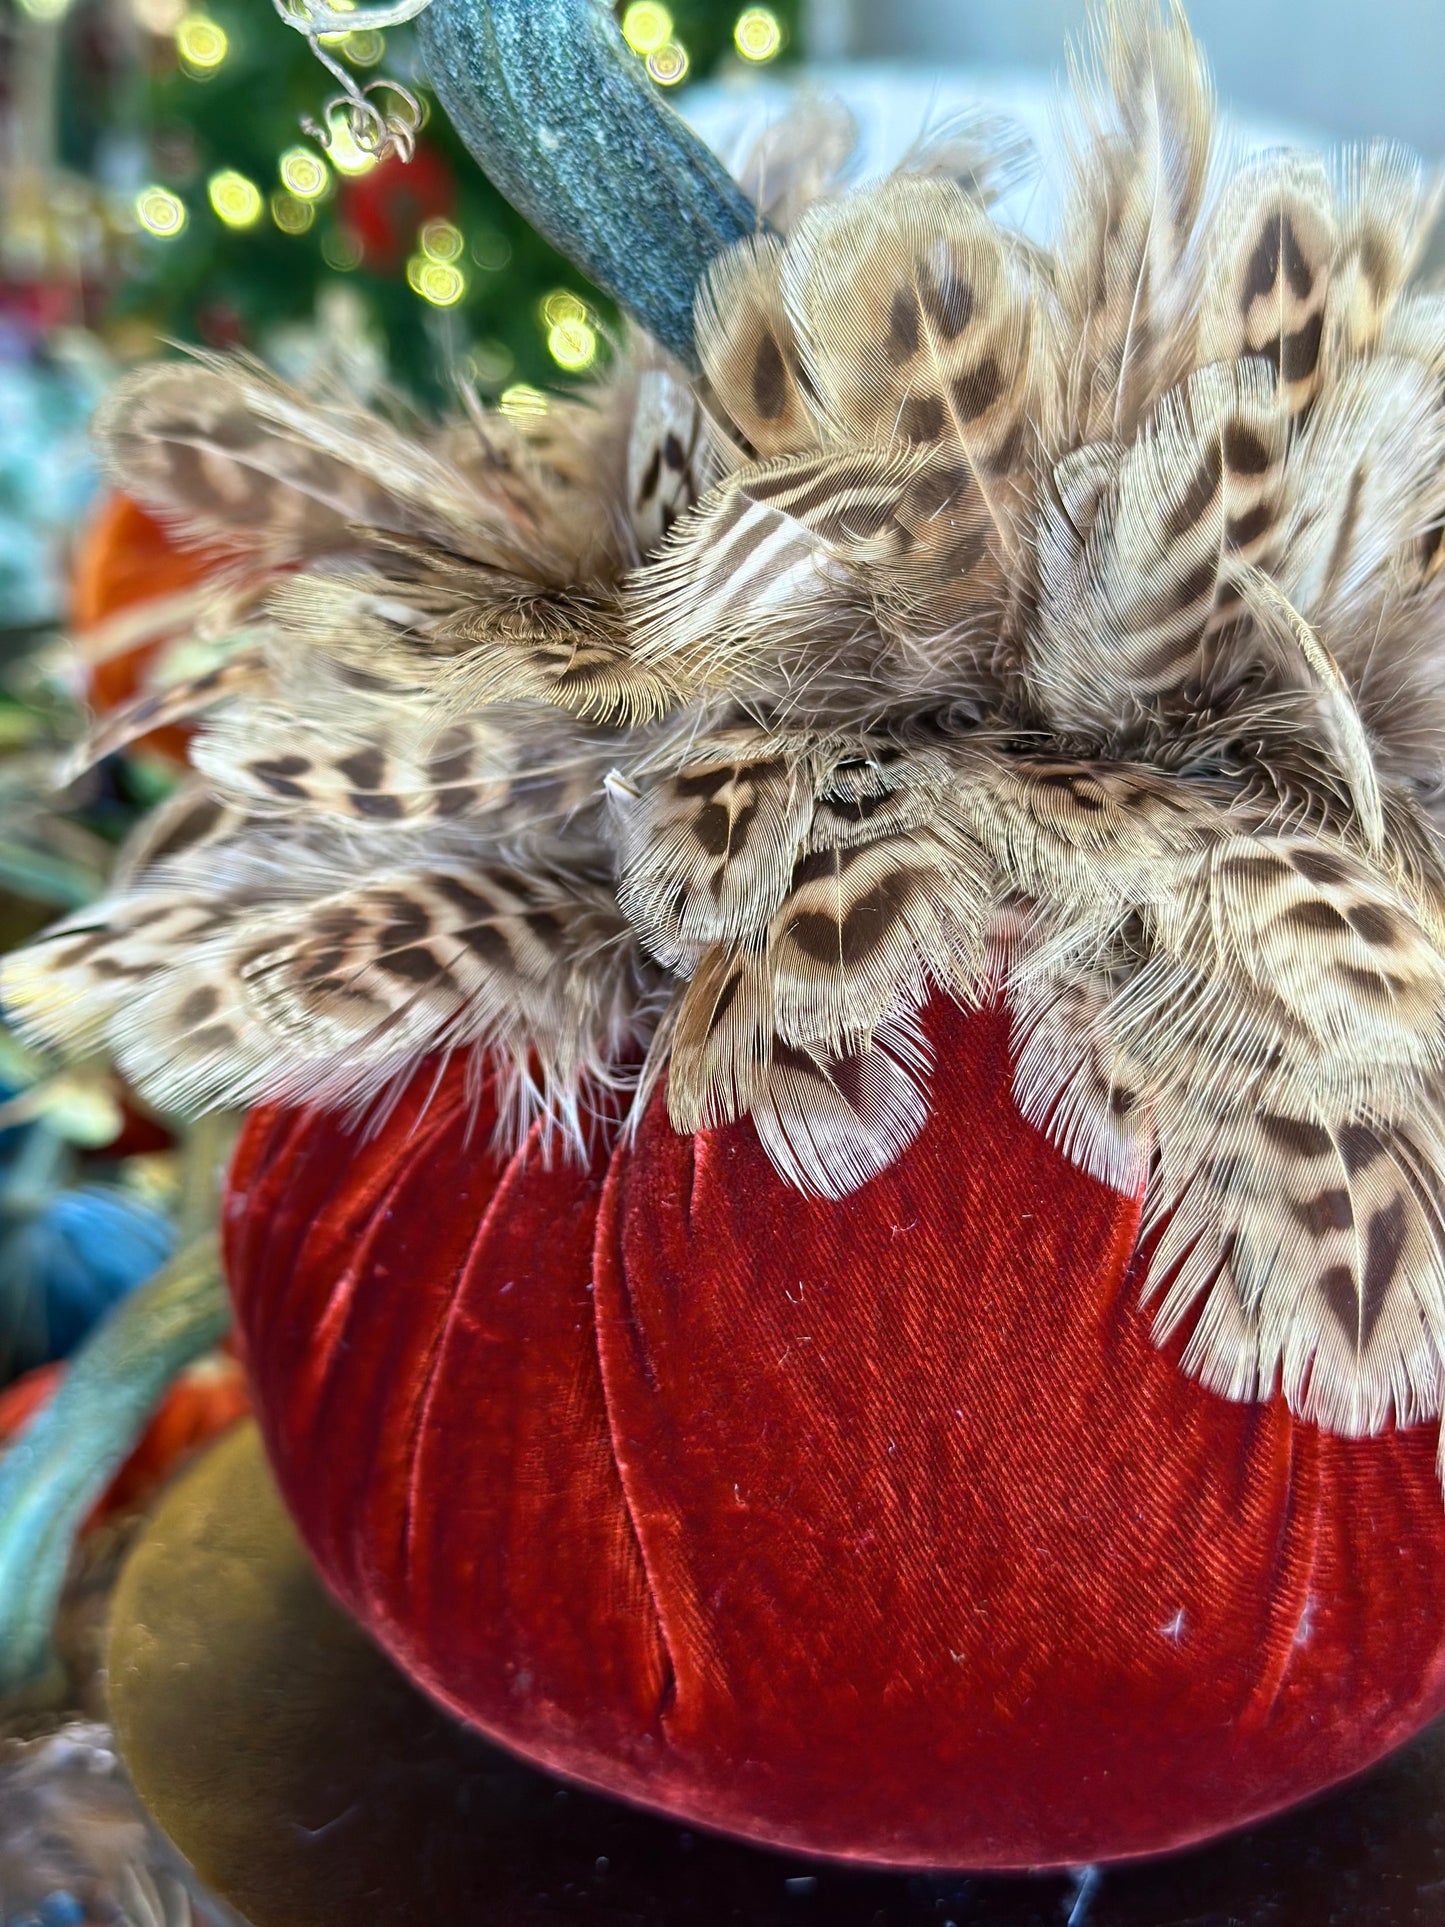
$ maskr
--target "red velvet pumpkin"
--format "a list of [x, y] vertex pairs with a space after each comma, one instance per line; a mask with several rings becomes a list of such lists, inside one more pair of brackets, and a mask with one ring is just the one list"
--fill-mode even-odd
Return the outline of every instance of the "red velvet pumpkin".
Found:
[[637, 1136], [583, 1170], [528, 1153], [502, 1162], [487, 1149], [491, 1115], [472, 1115], [460, 1066], [421, 1075], [379, 1133], [359, 1136], [340, 1119], [269, 1109], [251, 1117], [234, 1168], [228, 1210], [230, 1271], [263, 1425], [281, 1485], [326, 1580], [409, 1674], [468, 1721], [545, 1766], [696, 1823], [796, 1849], [892, 1864], [1012, 1868], [1138, 1855], [1191, 1842], [1291, 1803], [1365, 1766], [1445, 1705], [1445, 1515], [1434, 1471], [1435, 1427], [1354, 1443], [1325, 1435], [1272, 1405], [1236, 1406], [1202, 1389], [1151, 1343], [1132, 1262], [1139, 1208], [1082, 1176], [1018, 1115], [1009, 1090], [1006, 1020], [937, 1006], [929, 1018], [941, 1058], [932, 1121], [898, 1165], [842, 1203], [808, 1202], [779, 1181], [748, 1124], [680, 1139], [655, 1101]]

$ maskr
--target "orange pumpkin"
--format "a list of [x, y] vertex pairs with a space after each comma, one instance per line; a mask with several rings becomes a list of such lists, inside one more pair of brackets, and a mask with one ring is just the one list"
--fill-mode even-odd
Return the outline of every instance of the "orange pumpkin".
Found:
[[[194, 587], [223, 559], [214, 550], [181, 547], [159, 522], [128, 496], [115, 494], [107, 497], [79, 539], [73, 571], [71, 620], [82, 637], [119, 611]], [[165, 639], [161, 637], [89, 665], [86, 694], [101, 714], [115, 709], [143, 688], [146, 671]], [[179, 725], [165, 725], [141, 739], [150, 750], [184, 764], [190, 731]]]

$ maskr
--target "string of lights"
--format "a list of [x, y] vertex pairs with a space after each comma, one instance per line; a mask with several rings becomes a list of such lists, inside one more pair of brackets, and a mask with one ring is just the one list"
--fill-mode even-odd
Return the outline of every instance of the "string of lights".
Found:
[[[104, 319], [126, 354], [149, 351], [166, 338], [264, 348], [275, 328], [305, 328], [326, 288], [346, 284], [396, 377], [422, 399], [440, 399], [459, 373], [524, 416], [548, 386], [586, 375], [606, 352], [617, 319], [609, 303], [580, 282], [481, 177], [413, 72], [416, 1], [278, 0], [275, 13], [231, 0], [122, 0], [140, 84], [126, 83], [139, 110], [138, 140], [126, 167], [103, 180], [82, 161], [70, 177], [93, 198], [115, 265]], [[617, 0], [617, 19], [626, 43], [661, 90], [730, 69], [741, 76], [786, 56], [796, 37], [800, 0], [744, 6], [730, 0]], [[356, 114], [351, 91], [332, 95], [303, 34], [360, 89], [377, 88], [386, 69], [414, 93], [416, 158], [403, 167]], [[15, 0], [57, 48], [63, 94], [81, 99], [94, 78], [80, 70], [78, 23], [96, 0]]]
[[[341, 181], [363, 177], [379, 165], [379, 154], [358, 141], [345, 113], [334, 110], [323, 141], [288, 145], [277, 157], [274, 181], [254, 179], [237, 166], [220, 166], [206, 178], [204, 208], [164, 183], [147, 183], [134, 198], [135, 219], [148, 236], [165, 243], [183, 235], [190, 220], [205, 212], [231, 231], [254, 229], [268, 219], [281, 234], [298, 237], [309, 234]], [[484, 236], [481, 258], [469, 258], [468, 236], [456, 219], [433, 216], [420, 221], [404, 265], [405, 285], [418, 300], [432, 309], [451, 310], [464, 304], [476, 272], [496, 272], [495, 235]], [[279, 9], [292, 25], [343, 20], [352, 13], [365, 24], [324, 32], [319, 38], [332, 55], [361, 70], [373, 69], [387, 56], [387, 34], [379, 20], [389, 28], [418, 10], [410, 0], [398, 7], [353, 9], [340, 0], [324, 6], [308, 0], [304, 21], [295, 0], [279, 0]], [[582, 375], [594, 364], [601, 347], [605, 318], [575, 290], [547, 291], [536, 306], [539, 331], [550, 362], [564, 375]], [[674, 88], [694, 72], [693, 53], [672, 10], [658, 0], [632, 0], [619, 14], [623, 37], [659, 87]], [[158, 12], [168, 0], [134, 0], [151, 14], [150, 24], [172, 36], [181, 72], [194, 81], [210, 80], [229, 58], [230, 42], [224, 26], [206, 14], [191, 10], [163, 23]], [[729, 52], [742, 63], [759, 68], [784, 52], [788, 35], [777, 11], [748, 5], [730, 19]], [[351, 273], [361, 265], [364, 251], [344, 229], [333, 229], [322, 240], [323, 261], [333, 273]], [[484, 345], [471, 353], [471, 366], [484, 378], [503, 372], [508, 358]], [[526, 383], [508, 391], [519, 413], [529, 412]]]

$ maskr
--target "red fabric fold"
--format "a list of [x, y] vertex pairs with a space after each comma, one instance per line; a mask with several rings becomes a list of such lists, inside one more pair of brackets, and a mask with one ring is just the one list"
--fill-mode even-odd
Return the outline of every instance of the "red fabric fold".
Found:
[[587, 1168], [545, 1162], [536, 1140], [504, 1166], [486, 1148], [493, 1118], [472, 1115], [460, 1070], [419, 1079], [379, 1133], [362, 1139], [335, 1119], [257, 1113], [243, 1137], [230, 1196], [231, 1275], [264, 1425], [282, 1487], [328, 1582], [424, 1687], [489, 1733], [553, 1768], [699, 1823], [808, 1851], [896, 1864], [1003, 1868], [1118, 1858], [1193, 1841], [1301, 1798], [1364, 1766], [1445, 1705], [1445, 1512], [1434, 1476], [1434, 1427], [1365, 1442], [1328, 1439], [1273, 1404], [1236, 1407], [1203, 1390], [1151, 1344], [1132, 1262], [1139, 1208], [1080, 1174], [1019, 1116], [1010, 1097], [1006, 1020], [942, 1006], [929, 1013], [940, 1063], [932, 1121], [895, 1168], [839, 1204], [803, 1199], [775, 1176], [748, 1125], [680, 1139], [656, 1099], [636, 1136]]
[[603, 1171], [545, 1161], [535, 1137], [515, 1158], [500, 1162], [487, 1147], [496, 1118], [487, 1100], [474, 1108], [459, 1067], [419, 1079], [379, 1133], [360, 1138], [336, 1118], [259, 1112], [249, 1122], [233, 1169], [228, 1211], [230, 1270], [262, 1424], [281, 1486], [327, 1582], [408, 1671], [446, 1703], [557, 1768], [606, 1778], [616, 1756], [648, 1748], [667, 1674], [640, 1557], [629, 1535], [605, 1419], [592, 1321], [591, 1252]]

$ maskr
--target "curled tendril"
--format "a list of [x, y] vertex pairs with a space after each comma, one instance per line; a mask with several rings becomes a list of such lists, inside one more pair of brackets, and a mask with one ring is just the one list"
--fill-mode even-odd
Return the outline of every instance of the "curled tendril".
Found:
[[[410, 161], [424, 116], [421, 102], [411, 90], [398, 81], [380, 77], [361, 86], [322, 43], [321, 36], [367, 29], [378, 30], [406, 23], [423, 12], [431, 0], [396, 0], [390, 5], [360, 6], [344, 12], [322, 0], [273, 0], [278, 13], [285, 23], [304, 35], [315, 57], [342, 89], [323, 103], [322, 118], [304, 117], [301, 128], [328, 152], [342, 120], [357, 147], [381, 160], [393, 152], [403, 161]], [[383, 108], [374, 97], [389, 96], [389, 104]]]
[[308, 36], [324, 33], [344, 33], [359, 29], [381, 30], [404, 24], [416, 18], [431, 4], [431, 0], [396, 0], [390, 5], [364, 5], [349, 9], [340, 9], [326, 4], [326, 0], [275, 0], [277, 11], [287, 24]]
[[[420, 99], [401, 83], [382, 78], [359, 87], [353, 78], [335, 66], [320, 47], [314, 47], [319, 59], [341, 81], [344, 91], [328, 97], [322, 107], [323, 120], [305, 115], [300, 125], [326, 152], [331, 149], [339, 122], [344, 120], [355, 146], [381, 159], [394, 152], [404, 163], [412, 158], [423, 115]], [[370, 97], [379, 92], [392, 96], [393, 104], [384, 110]]]

